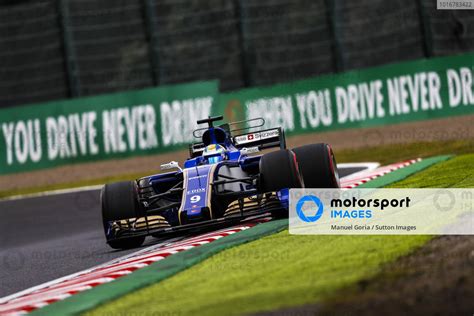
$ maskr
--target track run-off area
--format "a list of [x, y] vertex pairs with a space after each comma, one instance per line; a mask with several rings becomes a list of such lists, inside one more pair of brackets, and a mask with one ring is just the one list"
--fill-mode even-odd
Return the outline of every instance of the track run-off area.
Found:
[[[0, 252], [0, 278], [1, 282], [0, 293], [0, 315], [15, 315], [27, 313], [78, 293], [114, 280], [169, 256], [219, 239], [250, 228], [271, 218], [248, 219], [235, 226], [208, 233], [163, 240], [148, 238], [143, 247], [137, 249], [121, 251], [112, 250], [106, 245], [101, 222], [101, 215], [99, 203], [99, 190], [94, 187], [8, 198], [0, 201], [0, 208], [3, 220], [1, 224], [2, 234], [0, 241], [2, 248]], [[340, 164], [341, 187], [353, 188], [391, 172], [415, 163], [421, 159], [415, 159], [380, 167], [375, 163]]]

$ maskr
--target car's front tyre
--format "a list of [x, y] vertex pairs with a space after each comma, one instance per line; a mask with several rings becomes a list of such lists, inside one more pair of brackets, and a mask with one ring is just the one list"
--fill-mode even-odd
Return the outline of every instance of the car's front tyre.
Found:
[[109, 246], [115, 249], [126, 249], [138, 247], [142, 245], [145, 239], [145, 236], [139, 236], [120, 239], [115, 239], [115, 236], [111, 236], [110, 229], [110, 223], [114, 221], [126, 220], [139, 217], [139, 208], [137, 188], [135, 182], [131, 181], [127, 181], [121, 182], [107, 184], [102, 188], [101, 195], [102, 215], [105, 235]]

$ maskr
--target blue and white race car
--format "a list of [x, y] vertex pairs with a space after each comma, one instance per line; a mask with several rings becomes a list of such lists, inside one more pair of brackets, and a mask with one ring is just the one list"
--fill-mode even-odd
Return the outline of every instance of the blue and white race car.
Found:
[[[223, 120], [222, 115], [197, 121], [198, 124], [209, 124], [206, 128], [196, 129], [193, 134], [201, 140], [189, 146], [190, 158], [185, 161], [183, 168], [175, 161], [161, 165], [161, 169], [174, 171], [149, 176], [135, 180], [106, 184], [101, 191], [101, 196], [103, 223], [107, 242], [112, 248], [121, 249], [137, 247], [141, 245], [147, 236], [161, 237], [176, 234], [191, 233], [233, 224], [252, 216], [268, 216], [281, 217], [288, 216], [288, 189], [293, 188], [339, 188], [340, 184], [335, 158], [330, 146], [323, 143], [306, 145], [289, 150], [286, 146], [284, 131], [280, 128], [275, 128], [250, 132], [248, 128], [235, 128], [241, 124], [257, 123], [253, 128], [261, 128], [264, 124], [264, 119], [256, 119], [213, 126], [215, 121]], [[257, 154], [263, 149], [280, 148], [263, 154]]]

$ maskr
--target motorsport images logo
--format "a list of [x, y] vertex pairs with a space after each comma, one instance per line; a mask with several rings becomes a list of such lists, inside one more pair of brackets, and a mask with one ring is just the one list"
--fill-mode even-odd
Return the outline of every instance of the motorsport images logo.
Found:
[[[399, 208], [409, 208], [411, 200], [408, 196], [401, 199], [379, 199], [381, 198], [371, 199], [357, 198], [353, 196], [352, 198], [334, 198], [330, 199], [330, 218], [341, 219], [351, 219], [362, 218], [369, 219], [373, 217], [373, 212], [372, 208], [376, 208], [382, 211], [388, 207]], [[305, 195], [299, 199], [296, 205], [296, 211], [299, 218], [305, 222], [314, 222], [321, 218], [324, 212], [324, 205], [320, 198], [319, 198], [314, 195]], [[308, 209], [308, 205], [306, 205], [306, 215], [303, 209], [304, 203], [310, 203], [313, 205]], [[316, 214], [312, 216], [308, 216], [307, 213]]]
[[349, 235], [353, 234], [368, 235], [373, 234], [396, 235], [414, 234], [443, 235], [474, 235], [474, 205], [473, 201], [474, 189], [443, 189], [411, 188], [407, 189], [397, 188], [384, 189], [368, 188], [352, 189], [348, 190], [340, 189], [289, 189], [289, 234]]
[[[305, 195], [297, 202], [296, 209], [297, 214], [300, 219], [306, 222], [314, 222], [318, 220], [323, 214], [324, 206], [320, 199], [317, 197], [313, 195]], [[314, 204], [314, 208], [313, 205], [310, 209], [312, 213], [315, 209], [316, 210], [315, 215], [311, 216], [307, 216], [303, 211], [303, 207], [305, 203], [309, 203]]]

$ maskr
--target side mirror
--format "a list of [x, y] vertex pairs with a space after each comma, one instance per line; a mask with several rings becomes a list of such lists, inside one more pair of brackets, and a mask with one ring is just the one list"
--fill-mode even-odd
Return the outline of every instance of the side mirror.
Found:
[[162, 170], [177, 169], [182, 170], [180, 166], [179, 167], [179, 163], [175, 161], [171, 161], [171, 162], [163, 164], [160, 165], [160, 169]]

